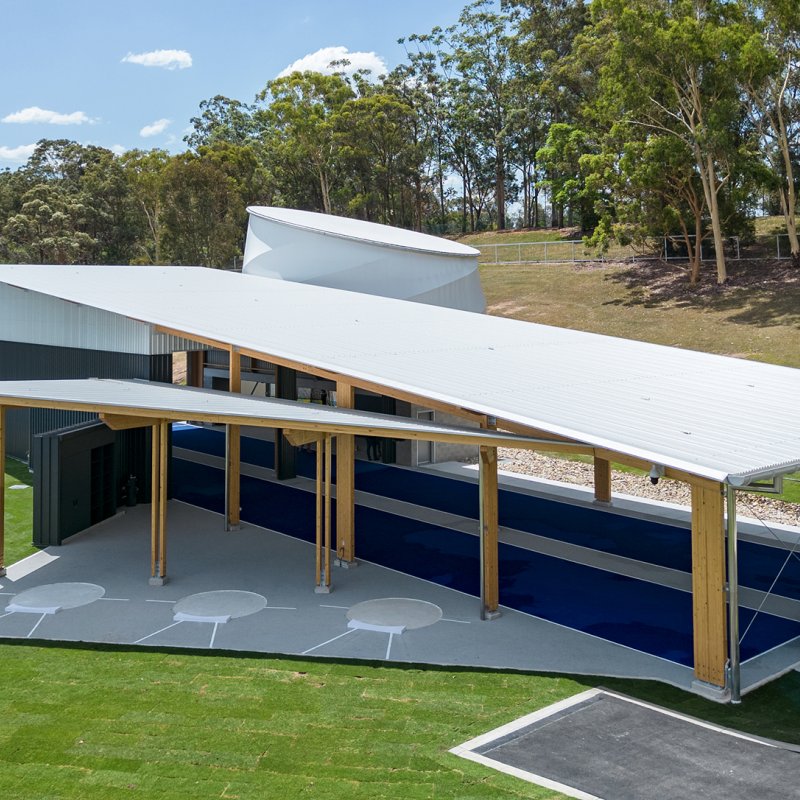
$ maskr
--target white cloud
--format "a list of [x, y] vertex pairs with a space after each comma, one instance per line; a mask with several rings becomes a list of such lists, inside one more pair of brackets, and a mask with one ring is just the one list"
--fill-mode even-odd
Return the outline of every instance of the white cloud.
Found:
[[135, 54], [129, 52], [121, 61], [148, 67], [159, 67], [171, 70], [188, 68], [192, 66], [192, 58], [190, 53], [184, 50], [164, 49]]
[[[295, 61], [279, 73], [278, 77], [283, 77], [297, 71], [310, 71], [331, 74], [338, 71], [342, 71], [349, 75], [358, 70], [367, 69], [374, 75], [386, 74], [388, 70], [385, 61], [374, 52], [351, 52], [344, 46], [332, 46], [318, 50]], [[330, 67], [331, 62], [346, 60], [350, 62], [347, 67]]]
[[121, 156], [129, 149], [120, 144], [114, 144], [109, 148], [107, 148], [116, 155]]
[[33, 153], [37, 144], [30, 144], [28, 145], [21, 145], [16, 147], [0, 146], [0, 160], [16, 162], [25, 162]]
[[2, 118], [2, 123], [32, 124], [79, 125], [95, 122], [82, 111], [77, 111], [66, 114], [33, 106], [12, 113]]
[[171, 123], [171, 120], [163, 118], [141, 128], [139, 133], [141, 137], [146, 138], [158, 135], [164, 132]]

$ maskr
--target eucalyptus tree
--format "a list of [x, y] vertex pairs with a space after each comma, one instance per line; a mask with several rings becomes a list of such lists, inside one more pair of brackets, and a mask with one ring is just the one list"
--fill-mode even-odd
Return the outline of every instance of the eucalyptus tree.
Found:
[[243, 233], [242, 218], [243, 208], [235, 182], [208, 157], [187, 152], [172, 157], [163, 170], [160, 186], [161, 251], [169, 263], [215, 267], [227, 267], [241, 252]]
[[162, 218], [163, 198], [162, 188], [166, 168], [170, 160], [170, 154], [164, 150], [155, 148], [148, 151], [134, 149], [123, 154], [121, 160], [139, 217], [141, 232], [137, 242], [138, 250], [133, 259], [136, 263], [155, 264], [164, 264], [162, 244], [164, 226]]
[[200, 114], [190, 119], [192, 131], [183, 139], [191, 149], [196, 150], [200, 147], [223, 143], [238, 145], [244, 145], [251, 142], [256, 138], [258, 131], [252, 108], [238, 100], [221, 95], [217, 95], [212, 98], [202, 101], [199, 106]]
[[2, 229], [2, 237], [7, 258], [12, 262], [43, 264], [75, 264], [92, 263], [99, 243], [85, 230], [87, 210], [79, 198], [60, 183], [52, 181], [40, 181], [27, 188], [22, 195], [19, 210], [8, 217]]
[[8, 185], [14, 192], [4, 226], [8, 254], [26, 261], [64, 259], [65, 263], [127, 263], [133, 254], [137, 234], [133, 201], [123, 168], [117, 156], [107, 149], [91, 145], [85, 146], [70, 140], [40, 140], [25, 165], [18, 169]]
[[[499, 230], [506, 228], [506, 212], [509, 178], [508, 172], [513, 74], [511, 52], [512, 35], [507, 14], [495, 12], [493, 0], [478, 0], [464, 7], [457, 24], [444, 31], [450, 50], [443, 59], [457, 72], [456, 103], [461, 107], [457, 112], [459, 122], [469, 121], [470, 133], [477, 138], [479, 147], [489, 152], [493, 163], [494, 181], [494, 200]], [[465, 132], [462, 126], [459, 135], [463, 136]]]
[[[551, 161], [546, 170], [539, 161], [538, 154], [544, 146], [551, 126], [562, 124], [580, 127], [585, 130], [582, 119], [583, 110], [594, 94], [595, 76], [593, 66], [584, 59], [577, 59], [573, 46], [588, 22], [588, 11], [584, 0], [502, 0], [502, 8], [508, 12], [512, 27], [511, 50], [514, 75], [514, 95], [511, 131], [516, 157], [522, 173], [523, 197], [532, 196], [527, 203], [537, 218], [540, 190], [581, 179], [579, 172], [561, 175]], [[556, 192], [561, 199], [551, 196], [551, 223], [556, 226], [563, 225], [564, 215], [563, 194]]]
[[336, 145], [336, 117], [345, 103], [356, 96], [349, 82], [340, 74], [329, 75], [308, 71], [293, 73], [269, 82], [257, 96], [254, 119], [261, 132], [265, 156], [269, 167], [284, 190], [289, 189], [289, 198], [294, 204], [333, 213], [332, 195], [341, 176]]
[[778, 196], [787, 231], [791, 255], [796, 264], [800, 265], [800, 243], [796, 214], [797, 194], [795, 162], [800, 141], [800, 4], [795, 0], [742, 0], [752, 32], [741, 51], [743, 85], [752, 108], [756, 111], [755, 117], [760, 143], [766, 163], [771, 171], [771, 183]]
[[718, 283], [727, 281], [722, 218], [721, 195], [734, 176], [738, 160], [743, 157], [741, 127], [744, 114], [740, 91], [740, 62], [738, 55], [747, 40], [748, 33], [739, 6], [725, 0], [595, 0], [592, 32], [601, 37], [609, 49], [600, 73], [601, 99], [621, 117], [653, 134], [673, 137], [686, 149], [699, 179], [711, 223]]
[[441, 28], [434, 28], [430, 34], [415, 34], [399, 39], [398, 43], [404, 45], [408, 62], [396, 68], [388, 78], [407, 102], [415, 108], [419, 134], [418, 141], [425, 143], [432, 181], [435, 185], [438, 203], [438, 226], [441, 231], [445, 230], [447, 223], [447, 215], [445, 181], [449, 170], [448, 122], [450, 109], [447, 74], [441, 59]]

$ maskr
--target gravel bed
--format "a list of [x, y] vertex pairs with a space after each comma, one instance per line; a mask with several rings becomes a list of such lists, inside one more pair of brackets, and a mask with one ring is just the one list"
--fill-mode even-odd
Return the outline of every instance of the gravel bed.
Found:
[[[502, 470], [565, 483], [593, 487], [594, 472], [591, 464], [543, 455], [536, 452], [498, 448], [499, 468]], [[689, 486], [683, 482], [663, 479], [655, 486], [645, 476], [612, 470], [612, 492], [689, 506], [691, 502]], [[781, 501], [763, 495], [739, 492], [737, 496], [737, 511], [742, 516], [759, 518], [764, 521], [796, 526], [800, 526], [800, 505]]]

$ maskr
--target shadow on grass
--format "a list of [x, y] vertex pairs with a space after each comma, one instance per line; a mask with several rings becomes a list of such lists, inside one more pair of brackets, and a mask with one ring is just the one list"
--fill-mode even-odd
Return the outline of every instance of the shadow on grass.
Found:
[[763, 327], [778, 326], [800, 328], [800, 270], [782, 260], [729, 262], [729, 282], [721, 286], [717, 284], [713, 265], [706, 264], [697, 285], [691, 286], [685, 266], [662, 262], [646, 262], [612, 271], [604, 279], [622, 286], [626, 291], [625, 296], [609, 301], [605, 305], [628, 307], [659, 308], [691, 308], [723, 314], [729, 322]]

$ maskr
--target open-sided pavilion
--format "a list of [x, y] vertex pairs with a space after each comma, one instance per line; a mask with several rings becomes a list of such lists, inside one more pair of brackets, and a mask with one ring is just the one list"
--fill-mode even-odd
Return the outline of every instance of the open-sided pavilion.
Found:
[[[688, 483], [692, 490], [692, 560], [695, 675], [699, 681], [738, 693], [738, 624], [735, 489], [800, 469], [800, 434], [795, 417], [800, 397], [800, 374], [797, 370], [348, 292], [199, 268], [0, 266], [0, 282], [154, 325], [160, 332], [230, 352], [230, 389], [236, 392], [243, 355], [335, 380], [339, 409], [352, 407], [355, 386], [456, 415], [488, 432], [495, 429], [524, 436], [511, 446], [580, 452], [594, 457], [597, 501], [610, 502], [610, 462], [618, 462]], [[275, 427], [294, 428], [310, 436], [337, 434], [337, 555], [344, 563], [356, 558], [353, 519], [353, 433], [326, 422], [316, 428], [281, 421]], [[489, 613], [497, 609], [497, 439], [480, 442], [484, 607]], [[226, 414], [229, 426], [228, 523], [237, 525], [238, 419]], [[155, 418], [134, 404], [122, 414], [106, 409], [109, 416]], [[181, 411], [182, 418], [204, 418]]]

